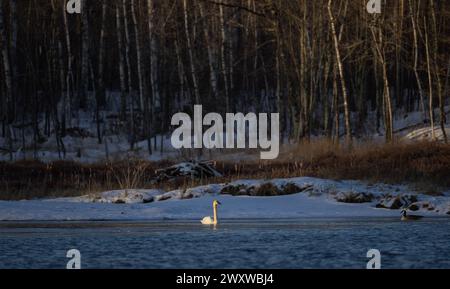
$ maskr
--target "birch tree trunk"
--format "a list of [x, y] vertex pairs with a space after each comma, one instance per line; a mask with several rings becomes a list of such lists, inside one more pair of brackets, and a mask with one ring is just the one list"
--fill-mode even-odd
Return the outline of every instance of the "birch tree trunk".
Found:
[[433, 49], [433, 54], [434, 72], [437, 83], [437, 88], [439, 101], [440, 121], [440, 125], [444, 140], [447, 144], [448, 140], [445, 126], [446, 122], [445, 102], [442, 85], [438, 62], [438, 36], [437, 27], [436, 14], [435, 9], [434, 0], [430, 0], [430, 7], [432, 19]]
[[385, 124], [385, 130], [386, 142], [392, 142], [393, 138], [393, 124], [392, 105], [390, 91], [390, 86], [388, 76], [386, 59], [384, 45], [383, 35], [382, 28], [378, 27], [377, 29], [378, 31], [377, 33], [372, 25], [371, 31], [376, 50], [378, 57], [377, 57], [381, 65], [383, 74], [383, 80], [384, 88], [383, 92]]
[[410, 15], [412, 27], [413, 37], [413, 59], [414, 57], [413, 64], [414, 62], [413, 67], [414, 75], [416, 80], [419, 96], [419, 107], [424, 116], [424, 119], [426, 119], [426, 113], [424, 99], [424, 94], [421, 80], [418, 71], [418, 59], [419, 55], [418, 40], [417, 22], [416, 18], [415, 7], [412, 1], [413, 0], [409, 0]]
[[428, 77], [429, 95], [429, 109], [430, 121], [431, 133], [431, 137], [434, 142], [435, 139], [435, 133], [434, 114], [433, 93], [432, 73], [431, 68], [431, 63], [429, 47], [428, 32], [427, 23], [425, 17], [424, 20], [424, 25], [425, 43], [426, 57], [427, 73]]
[[332, 0], [329, 0], [328, 5], [328, 10], [331, 28], [332, 36], [333, 38], [336, 57], [337, 64], [340, 77], [341, 84], [342, 94], [344, 105], [345, 122], [346, 132], [346, 138], [347, 144], [351, 144], [352, 138], [351, 133], [350, 118], [350, 114], [348, 104], [348, 98], [347, 89], [345, 81], [344, 69], [343, 66], [339, 46], [339, 42], [338, 37], [336, 31], [336, 23], [332, 11]]

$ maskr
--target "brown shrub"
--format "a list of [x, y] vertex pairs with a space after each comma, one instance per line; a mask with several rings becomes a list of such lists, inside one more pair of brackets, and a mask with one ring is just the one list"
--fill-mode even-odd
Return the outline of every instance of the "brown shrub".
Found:
[[357, 203], [365, 203], [372, 202], [372, 201], [374, 197], [371, 193], [367, 193], [347, 192], [345, 193], [339, 193], [335, 198], [337, 202], [348, 203], [356, 204]]
[[[7, 200], [70, 196], [76, 196], [124, 187], [131, 185], [140, 188], [155, 188], [167, 190], [186, 188], [213, 183], [226, 183], [241, 178], [263, 179], [284, 178], [306, 176], [333, 179], [353, 179], [396, 184], [401, 183], [410, 183], [423, 191], [432, 193], [450, 188], [450, 145], [446, 144], [425, 142], [421, 143], [405, 144], [396, 143], [388, 145], [368, 143], [355, 143], [351, 149], [343, 146], [339, 147], [325, 140], [306, 142], [293, 148], [285, 149], [278, 160], [266, 161], [217, 162], [216, 169], [223, 173], [224, 177], [198, 180], [187, 179], [159, 184], [152, 183], [155, 170], [172, 165], [170, 161], [154, 162], [131, 161], [108, 163], [86, 164], [64, 161], [59, 161], [47, 164], [37, 161], [22, 161], [14, 163], [0, 162], [0, 199]], [[290, 185], [286, 188], [282, 188], [282, 194], [293, 193], [298, 189]], [[234, 195], [242, 192], [238, 189], [229, 188], [222, 192]], [[261, 193], [272, 194], [277, 190], [267, 187]], [[135, 162], [139, 172], [133, 172]]]
[[221, 191], [220, 194], [236, 196], [243, 195], [247, 195], [248, 191], [248, 190], [247, 186], [243, 185], [228, 185], [221, 189]]
[[256, 196], [278, 196], [283, 194], [283, 192], [276, 186], [271, 183], [265, 183], [261, 185], [255, 188], [255, 189], [252, 193], [251, 191], [251, 195]]
[[289, 195], [299, 193], [305, 190], [305, 188], [301, 188], [297, 185], [293, 183], [286, 183], [282, 188], [283, 194], [285, 195]]

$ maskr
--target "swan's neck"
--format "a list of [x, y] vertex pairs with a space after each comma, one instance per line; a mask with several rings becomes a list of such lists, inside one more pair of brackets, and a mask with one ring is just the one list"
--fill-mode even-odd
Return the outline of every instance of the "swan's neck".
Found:
[[213, 207], [213, 211], [214, 221], [213, 219], [214, 224], [217, 224], [218, 221], [217, 216], [217, 207], [215, 204]]

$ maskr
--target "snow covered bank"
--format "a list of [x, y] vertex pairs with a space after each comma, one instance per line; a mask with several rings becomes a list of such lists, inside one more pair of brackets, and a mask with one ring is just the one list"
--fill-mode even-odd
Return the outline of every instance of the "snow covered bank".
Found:
[[[160, 134], [153, 137], [150, 142], [158, 147], [153, 149], [153, 155], [148, 155], [148, 144], [146, 140], [138, 140], [131, 150], [129, 141], [128, 128], [123, 132], [117, 131], [117, 111], [102, 111], [105, 116], [105, 130], [102, 143], [98, 143], [97, 130], [97, 125], [93, 117], [93, 113], [78, 111], [79, 119], [76, 126], [68, 129], [66, 136], [62, 138], [66, 154], [58, 153], [58, 147], [54, 133], [41, 139], [37, 144], [35, 143], [34, 130], [20, 131], [16, 129], [12, 152], [9, 148], [9, 142], [7, 138], [0, 136], [0, 161], [17, 161], [31, 159], [36, 159], [46, 162], [65, 160], [88, 164], [97, 162], [125, 160], [130, 158], [151, 161], [191, 159], [191, 154], [176, 149], [172, 146], [170, 133]], [[425, 116], [422, 112], [418, 111], [408, 113], [400, 111], [394, 116], [393, 124], [395, 137], [405, 142], [431, 140], [432, 136], [429, 121], [424, 121]], [[221, 151], [208, 150], [209, 155], [206, 159], [229, 161], [259, 160], [258, 149], [252, 153], [247, 152], [220, 150]], [[384, 132], [382, 128], [376, 126], [376, 111], [370, 111], [367, 122], [362, 125], [364, 134], [354, 136], [355, 140], [361, 139], [363, 140], [384, 141]], [[443, 141], [442, 131], [438, 122], [439, 118], [439, 109], [435, 109], [435, 140]], [[285, 145], [281, 150], [282, 152], [290, 149], [293, 145]], [[450, 137], [450, 126], [447, 122], [446, 131]], [[450, 106], [446, 105], [445, 111], [450, 114]], [[344, 121], [341, 121], [341, 130], [344, 130]], [[44, 129], [44, 122], [40, 122], [42, 132]], [[315, 134], [317, 138], [325, 136], [320, 134]], [[118, 97], [118, 93], [113, 97]]]
[[[429, 127], [421, 128], [413, 131], [407, 134], [404, 138], [404, 140], [415, 141], [432, 141], [433, 139], [433, 132], [434, 130], [434, 140], [444, 142], [445, 138], [442, 130], [440, 126], [436, 126], [433, 130]], [[447, 126], [445, 129], [447, 137], [450, 136], [450, 126]]]
[[[242, 180], [227, 184], [215, 184], [188, 189], [166, 192], [155, 190], [134, 190], [106, 192], [95, 196], [87, 196], [75, 198], [10, 202], [0, 202], [0, 221], [39, 220], [133, 220], [198, 219], [211, 214], [211, 204], [213, 199], [217, 199], [223, 204], [219, 209], [219, 218], [237, 218], [241, 219], [258, 218], [341, 217], [400, 216], [399, 208], [406, 207], [423, 215], [450, 215], [450, 196], [448, 192], [440, 196], [419, 195], [407, 191], [406, 187], [380, 184], [373, 185], [357, 181], [336, 181], [311, 178], [294, 178], [292, 179], [262, 180]], [[280, 196], [255, 196], [259, 195], [269, 195], [273, 190], [287, 194]]]

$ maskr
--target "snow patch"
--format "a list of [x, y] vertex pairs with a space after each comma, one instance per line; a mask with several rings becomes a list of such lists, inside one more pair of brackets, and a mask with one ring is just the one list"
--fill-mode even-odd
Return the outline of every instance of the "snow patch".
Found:
[[[39, 220], [153, 220], [176, 219], [198, 219], [211, 214], [213, 199], [219, 200], [223, 205], [219, 207], [219, 218], [296, 218], [319, 217], [353, 217], [400, 216], [400, 209], [394, 208], [388, 209], [380, 207], [379, 204], [392, 204], [397, 199], [405, 201], [398, 207], [406, 207], [413, 211], [418, 211], [423, 215], [450, 215], [450, 198], [448, 192], [441, 196], [430, 196], [418, 194], [408, 190], [406, 186], [379, 184], [370, 184], [359, 181], [337, 181], [303, 177], [299, 178], [266, 180], [240, 180], [226, 184], [213, 184], [186, 189], [179, 189], [168, 192], [157, 190], [128, 190], [108, 191], [96, 196], [88, 196], [47, 200], [0, 202], [0, 221]], [[224, 187], [231, 185], [238, 186], [257, 187], [269, 183], [280, 189], [290, 184], [294, 184], [299, 188], [308, 188], [301, 192], [278, 196], [238, 196], [224, 195], [222, 191]], [[344, 202], [342, 196], [347, 196]]]

